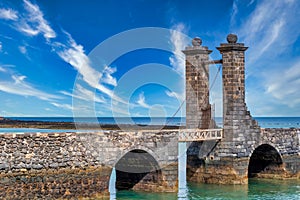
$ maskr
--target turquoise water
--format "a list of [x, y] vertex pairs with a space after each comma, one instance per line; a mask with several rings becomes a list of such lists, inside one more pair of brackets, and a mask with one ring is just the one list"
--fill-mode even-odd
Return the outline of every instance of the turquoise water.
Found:
[[185, 152], [187, 147], [185, 143], [179, 143], [178, 146], [179, 155], [178, 160], [179, 167], [178, 175], [179, 189], [178, 193], [155, 193], [137, 192], [129, 190], [116, 191], [115, 186], [115, 181], [116, 177], [115, 170], [112, 171], [110, 182], [110, 192], [111, 194], [110, 199], [133, 200], [137, 199], [150, 200], [214, 200], [239, 200], [243, 199], [248, 200], [300, 200], [300, 180], [278, 180], [256, 179], [249, 179], [249, 185], [224, 185], [210, 184], [192, 183], [186, 181], [186, 156]]
[[134, 200], [134, 199], [157, 200], [171, 200], [175, 199], [186, 200], [238, 200], [242, 199], [253, 200], [300, 200], [300, 181], [294, 180], [266, 180], [250, 179], [249, 185], [220, 185], [206, 184], [188, 183], [185, 192], [181, 192], [181, 195], [168, 193], [148, 193], [129, 191], [121, 191], [116, 193], [116, 196], [112, 196], [111, 199]]

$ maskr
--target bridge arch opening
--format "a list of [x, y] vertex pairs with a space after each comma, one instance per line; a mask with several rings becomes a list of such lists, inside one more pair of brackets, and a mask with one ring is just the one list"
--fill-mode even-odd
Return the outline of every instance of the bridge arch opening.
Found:
[[262, 144], [255, 149], [250, 158], [248, 169], [248, 176], [249, 178], [258, 177], [264, 177], [264, 175], [273, 174], [278, 174], [282, 172], [283, 170], [283, 164], [281, 156], [277, 150], [272, 146], [268, 144]]
[[155, 159], [151, 154], [143, 150], [137, 149], [130, 151], [123, 156], [115, 165], [116, 173], [116, 190], [131, 190], [149, 191], [153, 191], [154, 187], [161, 185], [162, 179], [162, 173], [157, 161]]

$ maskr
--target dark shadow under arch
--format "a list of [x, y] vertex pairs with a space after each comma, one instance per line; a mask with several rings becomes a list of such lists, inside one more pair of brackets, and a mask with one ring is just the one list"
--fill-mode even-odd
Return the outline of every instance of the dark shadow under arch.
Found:
[[266, 144], [262, 144], [256, 148], [250, 158], [248, 169], [248, 177], [250, 178], [257, 177], [259, 173], [264, 173], [273, 174], [277, 172], [281, 173], [280, 172], [280, 169], [282, 169], [282, 162], [283, 164], [281, 157], [279, 153], [275, 148], [270, 145]]
[[157, 162], [154, 157], [150, 154], [143, 150], [136, 149], [131, 151], [127, 153], [119, 160], [115, 166], [116, 172], [116, 190], [127, 190], [131, 189], [138, 190], [147, 190], [148, 186], [150, 189], [154, 185], [160, 185], [162, 178], [162, 174], [159, 166]]

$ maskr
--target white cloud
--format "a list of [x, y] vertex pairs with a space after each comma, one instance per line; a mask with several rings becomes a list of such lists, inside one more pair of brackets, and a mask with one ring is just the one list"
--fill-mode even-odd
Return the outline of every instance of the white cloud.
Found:
[[255, 1], [256, 0], [252, 0], [248, 3], [247, 7], [248, 6], [252, 5]]
[[24, 0], [24, 6], [27, 12], [28, 12], [28, 16], [25, 16], [25, 18], [21, 20], [19, 24], [17, 26], [18, 30], [28, 35], [33, 36], [40, 34], [40, 33], [43, 34], [44, 38], [48, 40], [56, 37], [56, 33], [55, 32], [50, 26], [48, 22], [44, 19], [44, 15], [43, 13], [38, 6], [39, 5], [34, 4], [27, 0]]
[[73, 108], [71, 105], [67, 104], [61, 104], [53, 102], [51, 104], [56, 107], [59, 108], [65, 109], [68, 110], [72, 110]]
[[14, 74], [13, 72], [0, 68], [1, 70], [0, 71], [3, 72], [8, 73], [5, 75], [8, 75], [8, 80], [0, 80], [0, 91], [1, 91], [12, 94], [24, 96], [30, 96], [38, 98], [42, 100], [48, 100], [61, 99], [61, 97], [56, 95], [49, 94], [41, 90], [36, 89], [36, 88], [27, 82], [25, 81], [26, 77], [26, 76]]
[[92, 101], [98, 103], [104, 103], [106, 102], [104, 98], [96, 95], [95, 91], [93, 92], [89, 90], [78, 84], [77, 83], [76, 88], [72, 94], [68, 92], [65, 91], [61, 91], [62, 94], [75, 98], [87, 101]]
[[[83, 47], [83, 46], [77, 44], [69, 34], [69, 48], [67, 48], [62, 51], [58, 52], [58, 54], [64, 61], [68, 63], [76, 69], [82, 76], [84, 81], [94, 88], [98, 88], [98, 83], [100, 79], [103, 75], [90, 66], [90, 61], [88, 57], [85, 53]], [[108, 93], [110, 92], [105, 91]]]
[[150, 105], [146, 103], [145, 97], [143, 92], [139, 94], [139, 99], [138, 97], [137, 103], [138, 105], [144, 108], [150, 109], [152, 107]]
[[111, 68], [113, 67], [106, 66], [104, 70], [103, 71], [103, 75], [102, 82], [113, 86], [117, 86], [117, 82], [115, 77], [114, 77], [111, 75], [117, 71], [117, 69], [115, 68]]
[[130, 113], [129, 113], [128, 109], [127, 109], [123, 106], [111, 106], [111, 109], [113, 113], [113, 115], [118, 114], [118, 117], [122, 116], [126, 117], [130, 117]]
[[83, 46], [76, 43], [69, 33], [65, 32], [68, 36], [69, 39], [68, 44], [70, 46], [66, 47], [65, 45], [58, 44], [54, 44], [54, 48], [56, 46], [64, 49], [57, 51], [58, 55], [66, 62], [75, 68], [81, 76], [84, 81], [90, 86], [109, 96], [111, 98], [115, 100], [126, 104], [127, 102], [123, 101], [121, 98], [114, 94], [114, 92], [102, 84], [103, 83], [113, 85], [117, 85], [116, 79], [111, 76], [116, 70], [115, 68], [107, 67], [105, 68], [103, 73], [100, 72], [94, 69], [91, 65], [89, 57], [85, 54]]
[[6, 69], [0, 66], [0, 72], [6, 72]]
[[170, 39], [172, 47], [172, 53], [175, 55], [172, 55], [169, 59], [170, 63], [175, 70], [181, 74], [185, 74], [185, 57], [183, 53], [182, 52], [188, 44], [189, 42], [186, 37], [184, 37], [182, 33], [186, 31], [184, 24], [180, 23], [173, 27], [172, 28], [171, 35]]
[[32, 96], [38, 98], [42, 100], [59, 99], [60, 97], [58, 96], [49, 94], [35, 88], [24, 81], [19, 81], [21, 80], [13, 82], [11, 81], [0, 81], [0, 89], [1, 91], [13, 94], [24, 96]]
[[165, 91], [165, 92], [167, 96], [177, 99], [180, 103], [181, 102], [185, 100], [185, 95], [184, 94], [180, 94], [173, 91], [172, 92], [168, 90]]
[[0, 42], [0, 51], [1, 53], [3, 49], [2, 42]]
[[265, 76], [266, 80], [266, 92], [270, 94], [277, 99], [282, 103], [288, 105], [289, 107], [293, 107], [299, 104], [300, 104], [300, 92], [299, 88], [300, 82], [300, 61], [297, 62], [297, 63], [283, 72], [279, 70], [277, 71], [270, 72]]
[[13, 76], [11, 76], [15, 83], [18, 84], [22, 84], [27, 77], [25, 76], [11, 75]]
[[231, 26], [235, 25], [235, 19], [238, 12], [237, 0], [234, 0], [233, 3], [232, 7], [232, 11], [231, 15], [230, 24]]
[[26, 34], [31, 36], [35, 36], [39, 34], [39, 30], [34, 29], [25, 22], [21, 22], [17, 27], [19, 31], [20, 31]]
[[16, 21], [18, 18], [17, 12], [11, 9], [8, 9], [0, 8], [0, 19], [11, 20]]
[[25, 46], [20, 46], [18, 47], [20, 52], [23, 54], [27, 54], [27, 50]]

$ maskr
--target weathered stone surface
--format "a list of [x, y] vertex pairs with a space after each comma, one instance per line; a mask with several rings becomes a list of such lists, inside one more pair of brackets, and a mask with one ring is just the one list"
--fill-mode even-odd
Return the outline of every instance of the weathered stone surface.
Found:
[[[217, 48], [222, 55], [223, 103], [223, 137], [221, 141], [213, 141], [195, 142], [188, 148], [187, 175], [188, 180], [210, 183], [221, 183], [242, 184], [247, 183], [249, 159], [256, 148], [263, 144], [268, 144], [275, 148], [282, 159], [283, 165], [275, 167], [270, 166], [261, 173], [260, 176], [277, 177], [299, 177], [300, 165], [300, 133], [299, 129], [261, 129], [251, 115], [247, 108], [245, 101], [245, 52], [247, 49], [243, 43], [237, 43], [237, 36], [231, 33], [227, 38], [228, 43], [223, 43]], [[207, 85], [208, 81], [205, 76], [204, 72], [209, 70], [207, 68], [209, 50], [205, 47], [195, 45], [192, 47], [188, 47], [183, 51], [186, 55], [186, 79], [187, 87], [186, 91], [187, 105], [187, 125], [191, 128], [199, 127], [208, 128], [206, 119], [211, 114], [204, 112], [196, 106], [209, 93]], [[193, 69], [199, 69], [196, 71], [204, 76], [198, 78]], [[209, 105], [209, 99], [204, 99], [207, 103], [203, 105]], [[193, 93], [200, 94], [200, 98]], [[196, 80], [201, 80], [199, 85]], [[206, 117], [198, 117], [199, 114]], [[201, 127], [196, 125], [201, 123]], [[190, 84], [192, 87], [188, 88]]]
[[209, 103], [209, 66], [208, 62], [209, 58], [209, 55], [212, 51], [207, 48], [208, 47], [201, 46], [202, 42], [201, 38], [194, 38], [192, 42], [193, 46], [191, 47], [187, 47], [183, 52], [186, 56], [186, 118], [186, 126], [188, 129], [193, 128], [199, 128], [206, 129], [210, 127], [212, 123], [211, 120], [211, 106]]
[[0, 198], [5, 197], [5, 199], [55, 199], [69, 199], [86, 198], [107, 197], [109, 196], [108, 189], [109, 177], [111, 172], [111, 168], [98, 166], [99, 167], [90, 167], [83, 169], [77, 169], [67, 168], [55, 170], [47, 169], [49, 170], [34, 170], [26, 171], [26, 173], [19, 172], [15, 172], [8, 174], [0, 174], [0, 180], [1, 185], [0, 190]]
[[[107, 195], [108, 187], [108, 182], [111, 170], [126, 153], [136, 149], [143, 150], [153, 157], [158, 164], [158, 168], [161, 172], [161, 183], [157, 180], [146, 178], [147, 181], [142, 181], [132, 189], [151, 191], [164, 191], [173, 192], [177, 191], [177, 158], [178, 130], [152, 131], [146, 130], [133, 132], [111, 131], [88, 133], [48, 133], [2, 134], [0, 136], [0, 156], [0, 182], [7, 183], [0, 191], [0, 196], [7, 196], [12, 199], [16, 199], [18, 193], [22, 199], [39, 198], [68, 198], [65, 193], [74, 198], [88, 197], [88, 193], [93, 196]], [[173, 163], [176, 163], [176, 167], [171, 170], [167, 167]], [[20, 190], [11, 190], [16, 187], [21, 188]]]

